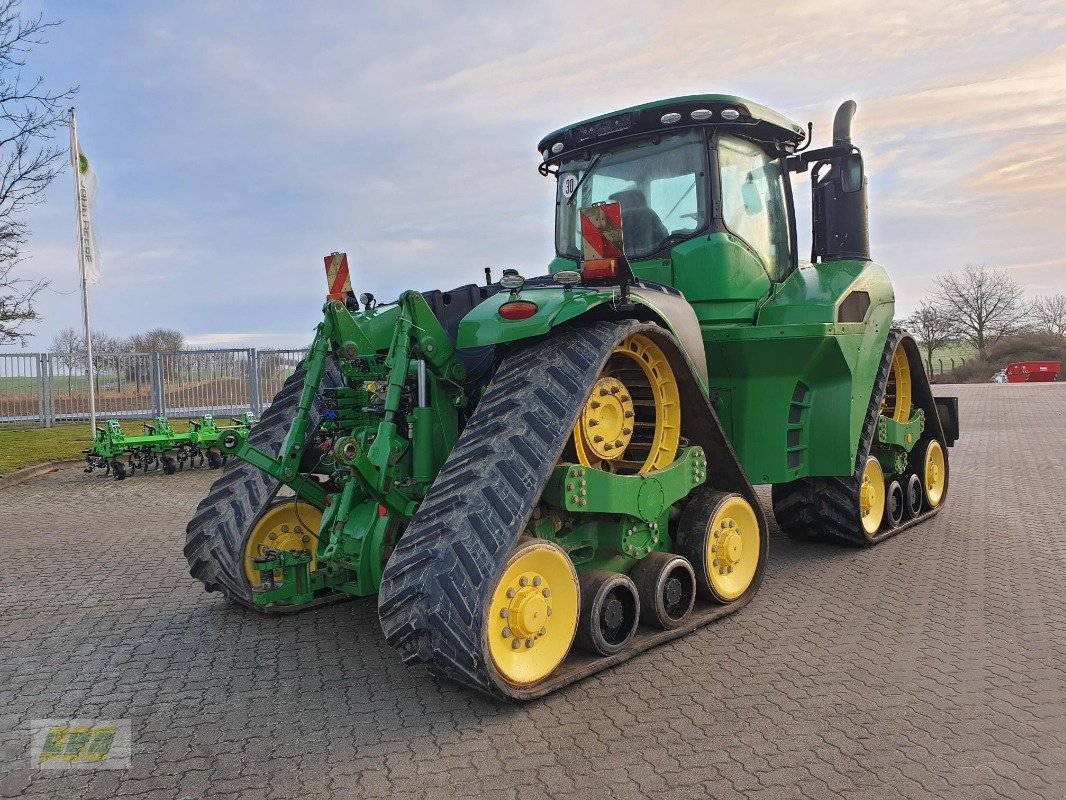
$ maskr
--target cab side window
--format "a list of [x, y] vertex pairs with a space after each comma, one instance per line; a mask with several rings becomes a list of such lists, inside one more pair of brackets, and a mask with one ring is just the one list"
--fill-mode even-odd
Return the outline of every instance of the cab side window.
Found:
[[774, 160], [755, 144], [732, 136], [722, 135], [718, 143], [718, 149], [722, 198], [722, 216], [727, 229], [745, 241], [760, 258], [771, 280], [780, 281], [787, 275], [790, 265], [788, 217], [780, 161]]

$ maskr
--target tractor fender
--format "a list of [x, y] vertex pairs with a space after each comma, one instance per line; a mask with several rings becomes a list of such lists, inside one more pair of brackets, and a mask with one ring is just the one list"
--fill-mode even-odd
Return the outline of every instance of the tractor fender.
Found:
[[[681, 293], [671, 287], [642, 281], [630, 289], [631, 303], [628, 308], [620, 306], [618, 287], [564, 289], [558, 285], [524, 287], [520, 292], [501, 292], [488, 298], [470, 311], [458, 325], [457, 346], [461, 349], [504, 344], [545, 336], [554, 329], [578, 319], [612, 319], [635, 318], [659, 323], [669, 330], [681, 344], [694, 372], [706, 387], [708, 378], [704, 345], [698, 321], [692, 308]], [[538, 309], [528, 318], [517, 320], [504, 319], [499, 313], [501, 306], [514, 301], [532, 302]]]

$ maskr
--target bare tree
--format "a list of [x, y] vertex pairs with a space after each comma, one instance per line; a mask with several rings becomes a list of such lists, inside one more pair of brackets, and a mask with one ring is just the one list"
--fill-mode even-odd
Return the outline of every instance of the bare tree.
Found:
[[922, 301], [913, 314], [904, 320], [904, 324], [914, 335], [920, 345], [924, 348], [930, 372], [932, 372], [932, 359], [934, 351], [949, 344], [957, 338], [958, 334], [954, 321], [945, 311], [930, 301]]
[[1022, 300], [1022, 289], [1005, 270], [992, 269], [983, 265], [968, 265], [963, 270], [942, 275], [937, 282], [936, 304], [948, 316], [961, 338], [972, 344], [983, 358], [987, 347], [1003, 336], [1018, 332], [1028, 311]]
[[74, 328], [66, 327], [57, 332], [53, 337], [50, 346], [50, 350], [56, 358], [66, 369], [68, 381], [68, 398], [72, 393], [72, 378], [75, 367], [84, 365], [85, 361], [84, 342], [81, 333]]
[[136, 352], [146, 353], [161, 352], [175, 352], [184, 349], [184, 336], [180, 331], [162, 328], [156, 328], [141, 334], [136, 334], [130, 337], [128, 341], [129, 347]]
[[0, 343], [24, 340], [28, 335], [23, 326], [39, 317], [33, 301], [47, 283], [18, 276], [14, 268], [22, 261], [22, 249], [28, 239], [28, 231], [22, 216], [27, 207], [40, 201], [44, 191], [65, 165], [67, 148], [54, 146], [51, 141], [67, 120], [67, 108], [77, 88], [56, 92], [46, 89], [42, 76], [32, 80], [24, 80], [25, 56], [34, 46], [45, 44], [44, 32], [60, 23], [44, 20], [41, 15], [23, 19], [20, 13], [20, 0], [0, 0]]
[[1058, 293], [1053, 295], [1038, 297], [1030, 304], [1030, 315], [1032, 324], [1039, 330], [1060, 337], [1066, 337], [1066, 294]]

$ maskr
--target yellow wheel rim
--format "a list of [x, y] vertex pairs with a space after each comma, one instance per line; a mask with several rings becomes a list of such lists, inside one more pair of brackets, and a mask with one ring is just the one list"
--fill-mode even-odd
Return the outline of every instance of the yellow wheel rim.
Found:
[[[313, 554], [310, 568], [313, 572], [316, 567], [315, 553], [316, 547], [315, 537], [321, 526], [323, 512], [305, 503], [294, 503], [292, 498], [272, 505], [260, 518], [247, 538], [244, 549], [244, 568], [246, 577], [250, 584], [258, 585], [261, 574], [252, 567], [252, 559], [262, 555], [269, 549], [282, 551], [309, 550]], [[280, 571], [275, 571], [276, 578], [281, 579]]]
[[909, 362], [902, 346], [897, 344], [892, 363], [880, 414], [901, 423], [905, 423], [910, 421], [912, 409], [912, 382]]
[[711, 534], [706, 541], [708, 550], [705, 560], [709, 585], [716, 598], [726, 602], [739, 598], [749, 587], [754, 579], [758, 565], [760, 549], [760, 531], [757, 517], [752, 507], [744, 498], [737, 496], [728, 499], [720, 506], [711, 523]]
[[877, 533], [881, 525], [885, 510], [886, 491], [884, 477], [880, 463], [876, 457], [870, 456], [866, 462], [859, 491], [859, 500], [862, 524], [864, 531], [871, 536]]
[[615, 349], [587, 399], [573, 432], [574, 445], [578, 462], [589, 467], [624, 474], [645, 473], [667, 467], [675, 461], [680, 439], [681, 409], [678, 385], [664, 351], [650, 337], [635, 333], [626, 339]]
[[947, 465], [943, 449], [938, 441], [932, 440], [927, 447], [924, 465], [923, 486], [927, 502], [931, 508], [936, 508], [942, 501], [946, 485], [947, 473]]
[[486, 632], [489, 654], [498, 674], [509, 684], [519, 686], [532, 685], [548, 677], [566, 657], [576, 634], [580, 599], [577, 574], [568, 556], [557, 546], [541, 539], [531, 539], [519, 544], [513, 551], [493, 591], [490, 605], [486, 611]]

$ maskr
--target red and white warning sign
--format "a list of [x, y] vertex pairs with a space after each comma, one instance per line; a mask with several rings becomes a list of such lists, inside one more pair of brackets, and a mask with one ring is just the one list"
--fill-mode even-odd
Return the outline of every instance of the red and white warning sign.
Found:
[[346, 297], [352, 290], [346, 253], [335, 252], [328, 256], [324, 257], [325, 268], [329, 290], [327, 300], [335, 300], [344, 301]]
[[583, 257], [586, 260], [619, 258], [623, 257], [623, 248], [621, 214], [621, 206], [619, 202], [603, 203], [579, 209], [583, 247]]

